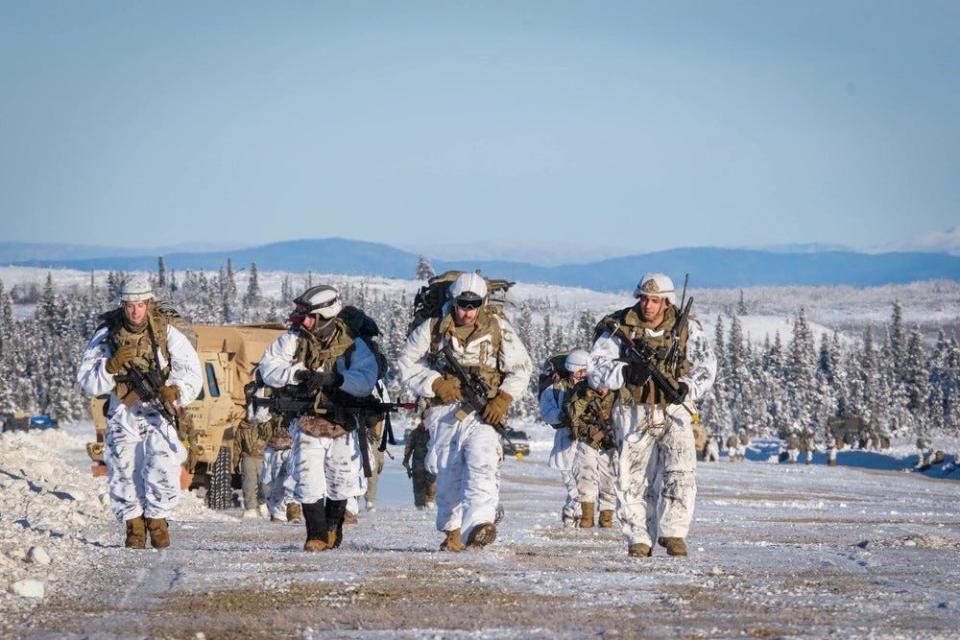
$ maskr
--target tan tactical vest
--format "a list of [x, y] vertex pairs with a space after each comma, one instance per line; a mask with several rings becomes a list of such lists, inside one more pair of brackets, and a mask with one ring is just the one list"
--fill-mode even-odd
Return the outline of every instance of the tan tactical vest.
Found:
[[613, 409], [617, 395], [612, 392], [602, 396], [584, 381], [577, 384], [573, 389], [564, 407], [565, 420], [569, 422], [572, 434], [575, 439], [586, 443], [598, 450], [602, 450], [615, 446], [610, 434]]
[[[167, 322], [165, 318], [148, 308], [147, 317], [147, 327], [136, 333], [129, 330], [123, 320], [123, 311], [121, 307], [104, 315], [104, 322], [109, 332], [106, 341], [113, 353], [126, 344], [135, 348], [135, 355], [130, 365], [143, 372], [155, 370], [156, 352], [160, 353], [165, 364], [160, 370], [164, 382], [170, 372], [170, 357], [167, 342]], [[119, 382], [114, 391], [118, 398], [123, 398], [131, 391], [125, 383]], [[152, 331], [156, 344], [150, 338]]]
[[[670, 349], [673, 343], [672, 329], [680, 314], [679, 310], [673, 304], [666, 308], [664, 320], [654, 330], [662, 333], [658, 336], [648, 335], [635, 307], [622, 310], [603, 320], [604, 325], [612, 328], [613, 323], [620, 324], [623, 332], [632, 340], [639, 340], [655, 351], [666, 354]], [[666, 400], [662, 391], [657, 388], [652, 379], [642, 386], [627, 384], [620, 390], [620, 398], [627, 404], [665, 404]], [[679, 355], [676, 368], [672, 371], [667, 363], [658, 359], [654, 359], [657, 369], [669, 379], [677, 380], [689, 372], [692, 366], [687, 357], [688, 324], [681, 331], [677, 339], [679, 343]], [[620, 356], [627, 355], [624, 347]]]
[[491, 356], [496, 359], [502, 343], [502, 332], [496, 316], [503, 317], [502, 310], [494, 306], [484, 305], [480, 310], [473, 325], [457, 327], [452, 312], [440, 319], [431, 319], [431, 337], [430, 356], [434, 358], [441, 349], [441, 345], [450, 341], [455, 335], [459, 342], [465, 346], [487, 336], [491, 336], [491, 341], [481, 345], [479, 356], [479, 366], [465, 367], [468, 371], [476, 370], [488, 386], [490, 398], [496, 396], [505, 375], [495, 367], [490, 367], [486, 363]]
[[[335, 325], [334, 334], [326, 345], [321, 344], [320, 340], [307, 330], [299, 330], [294, 360], [303, 364], [309, 369], [316, 371], [332, 372], [336, 370], [335, 365], [337, 359], [343, 356], [347, 369], [350, 365], [350, 359], [355, 348], [355, 341], [344, 322], [339, 318], [334, 318]], [[328, 401], [322, 390], [317, 399], [319, 403]]]

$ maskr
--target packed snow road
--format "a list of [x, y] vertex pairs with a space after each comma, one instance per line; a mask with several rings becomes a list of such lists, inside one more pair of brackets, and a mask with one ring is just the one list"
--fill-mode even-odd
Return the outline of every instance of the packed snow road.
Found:
[[[561, 529], [557, 520], [562, 493], [558, 478], [544, 464], [546, 452], [536, 447], [531, 458], [504, 462], [502, 499], [506, 512], [496, 544], [485, 550], [452, 554], [440, 552], [431, 514], [414, 510], [399, 463], [388, 461], [382, 505], [346, 530], [342, 549], [316, 554], [302, 553], [303, 526], [238, 519], [239, 512], [212, 513], [189, 500], [171, 529], [173, 546], [164, 552], [123, 550], [119, 526], [104, 517], [96, 521], [100, 536], [90, 533], [70, 545], [50, 539], [52, 562], [45, 596], [29, 605], [9, 594], [3, 602], [0, 637], [194, 638], [491, 637], [817, 637], [958, 637], [960, 626], [960, 482], [930, 480], [917, 474], [754, 462], [701, 464], [698, 470], [699, 494], [688, 559], [668, 558], [660, 547], [647, 559], [627, 558], [625, 543], [616, 531]], [[22, 525], [31, 542], [42, 539], [41, 533]]]

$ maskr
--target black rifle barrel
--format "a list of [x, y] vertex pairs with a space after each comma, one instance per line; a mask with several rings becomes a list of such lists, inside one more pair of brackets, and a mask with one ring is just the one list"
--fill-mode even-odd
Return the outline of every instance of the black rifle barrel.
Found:
[[[463, 398], [460, 402], [462, 407], [469, 412], [481, 414], [487, 403], [487, 398], [489, 389], [485, 381], [475, 373], [471, 375], [454, 356], [451, 344], [447, 343], [438, 355], [437, 365], [444, 369], [448, 370], [460, 381]], [[508, 436], [506, 424], [491, 424], [493, 428], [504, 440], [507, 446], [515, 452], [518, 452], [516, 446]]]

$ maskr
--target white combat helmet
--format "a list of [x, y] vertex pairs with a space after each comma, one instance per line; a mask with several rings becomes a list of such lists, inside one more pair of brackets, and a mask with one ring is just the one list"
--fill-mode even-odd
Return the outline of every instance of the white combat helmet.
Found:
[[639, 298], [642, 296], [656, 298], [665, 298], [672, 304], [676, 305], [676, 299], [674, 285], [671, 278], [663, 273], [646, 273], [642, 277], [634, 292], [634, 297]]
[[143, 275], [133, 275], [125, 280], [120, 291], [120, 302], [135, 302], [139, 301], [150, 300], [154, 298], [154, 294], [152, 286], [147, 277]]
[[343, 307], [338, 291], [333, 287], [326, 285], [319, 285], [310, 288], [294, 300], [298, 313], [302, 315], [316, 314], [325, 319], [331, 319], [335, 317], [342, 311]]
[[578, 349], [573, 351], [568, 354], [564, 362], [564, 366], [566, 370], [572, 373], [589, 368], [589, 354], [587, 351]]
[[482, 276], [472, 272], [461, 274], [451, 285], [449, 291], [450, 298], [454, 300], [461, 299], [483, 300], [487, 295], [487, 287], [486, 282]]

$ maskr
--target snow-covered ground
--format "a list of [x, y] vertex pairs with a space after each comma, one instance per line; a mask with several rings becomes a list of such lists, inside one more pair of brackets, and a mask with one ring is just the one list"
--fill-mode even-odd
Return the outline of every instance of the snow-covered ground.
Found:
[[[310, 556], [302, 552], [303, 525], [272, 525], [264, 521], [239, 520], [237, 511], [214, 513], [186, 495], [172, 528], [173, 546], [165, 552], [123, 550], [120, 530], [105, 505], [106, 479], [90, 477], [83, 445], [93, 430], [87, 422], [64, 429], [0, 435], [0, 583], [0, 638], [113, 637], [229, 638], [412, 637], [811, 637], [956, 638], [960, 630], [960, 482], [903, 471], [914, 464], [914, 451], [901, 442], [885, 455], [842, 450], [839, 467], [826, 467], [820, 454], [812, 466], [766, 464], [777, 443], [754, 442], [744, 463], [700, 464], [699, 493], [689, 559], [667, 558], [659, 548], [651, 559], [628, 559], [625, 544], [615, 530], [564, 530], [557, 525], [562, 492], [556, 473], [546, 467], [548, 428], [523, 424], [534, 440], [530, 457], [504, 461], [502, 498], [506, 513], [497, 543], [483, 552], [440, 554], [431, 513], [416, 511], [399, 460], [387, 461], [376, 512], [362, 514], [359, 526], [348, 527], [342, 549]], [[10, 593], [13, 584], [26, 578], [44, 584], [44, 598], [27, 598]], [[942, 475], [942, 464], [929, 473]]]

